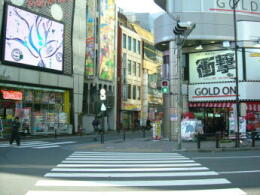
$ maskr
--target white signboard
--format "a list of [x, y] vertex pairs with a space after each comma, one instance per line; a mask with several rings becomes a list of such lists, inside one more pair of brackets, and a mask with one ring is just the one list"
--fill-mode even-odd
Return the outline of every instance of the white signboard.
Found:
[[[215, 51], [205, 52], [193, 53], [189, 54], [189, 73], [190, 83], [203, 83], [216, 82], [233, 81], [236, 76], [235, 53], [234, 51], [228, 50], [223, 50], [219, 51]], [[242, 71], [242, 68], [240, 68], [242, 63], [242, 57], [241, 52], [239, 52], [238, 59], [239, 70]], [[239, 73], [240, 76], [243, 73]]]
[[189, 101], [216, 101], [231, 100], [235, 100], [236, 96], [236, 87], [235, 83], [208, 83], [210, 84], [205, 84], [189, 85]]
[[245, 50], [246, 62], [246, 79], [249, 80], [260, 80], [260, 49], [247, 49]]

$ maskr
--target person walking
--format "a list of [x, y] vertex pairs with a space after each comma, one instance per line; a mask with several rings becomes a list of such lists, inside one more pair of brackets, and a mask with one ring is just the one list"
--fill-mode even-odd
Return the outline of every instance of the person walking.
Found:
[[20, 141], [19, 130], [20, 126], [19, 117], [15, 117], [15, 120], [12, 121], [12, 127], [11, 136], [9, 142], [11, 146], [13, 142], [15, 139], [18, 147], [20, 145]]
[[96, 118], [94, 118], [93, 122], [92, 120], [92, 125], [94, 130], [95, 136], [94, 141], [97, 141], [98, 137], [99, 125], [99, 120]]

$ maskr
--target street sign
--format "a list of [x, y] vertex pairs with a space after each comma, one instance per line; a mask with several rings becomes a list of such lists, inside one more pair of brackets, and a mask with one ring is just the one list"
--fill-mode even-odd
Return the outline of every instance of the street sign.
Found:
[[102, 103], [101, 107], [101, 111], [106, 111], [106, 107], [104, 103]]

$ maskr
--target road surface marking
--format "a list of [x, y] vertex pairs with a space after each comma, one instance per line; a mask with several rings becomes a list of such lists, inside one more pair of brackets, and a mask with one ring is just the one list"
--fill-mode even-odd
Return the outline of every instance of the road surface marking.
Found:
[[91, 163], [108, 164], [123, 164], [121, 163], [128, 164], [149, 164], [162, 163], [160, 164], [165, 163], [189, 163], [196, 162], [193, 160], [180, 160], [164, 161], [157, 160], [149, 161], [142, 161], [144, 160], [140, 161], [105, 161], [107, 160], [99, 161], [83, 160], [65, 160], [61, 162], [64, 163], [76, 163], [80, 164], [84, 163], [83, 164]]
[[36, 186], [48, 186], [73, 187], [77, 186], [78, 187], [99, 187], [103, 186], [110, 187], [115, 186], [120, 187], [125, 186], [132, 187], [143, 186], [143, 187], [147, 186], [151, 187], [156, 186], [172, 186], [203, 185], [213, 185], [230, 184], [230, 183], [227, 179], [221, 178], [217, 178], [219, 179], [201, 179], [181, 180], [154, 180], [148, 181], [144, 180], [118, 181], [113, 180], [113, 181], [100, 180], [96, 181], [88, 181], [58, 180], [39, 180], [36, 184]]
[[247, 171], [227, 171], [217, 172], [220, 174], [235, 174], [250, 173], [259, 173], [260, 171], [260, 170], [249, 170]]
[[177, 164], [114, 164], [116, 165], [110, 164], [58, 164], [57, 167], [90, 167], [121, 167], [119, 168], [126, 167], [186, 167], [201, 166], [201, 164], [199, 163], [186, 163], [180, 164], [181, 163]]
[[210, 176], [217, 175], [219, 174], [213, 171], [205, 171], [203, 172], [159, 172], [139, 173], [48, 173], [43, 176], [45, 177], [49, 177], [76, 178], [84, 178], [95, 177], [104, 178], [106, 177], [111, 178], [115, 177], [120, 178], [126, 178], [149, 177], [179, 177], [184, 176], [182, 177], [193, 176]]
[[194, 160], [201, 159], [237, 159], [242, 158], [240, 159], [247, 158], [260, 158], [260, 156], [231, 156], [227, 157], [195, 157], [190, 159], [196, 159]]
[[61, 171], [68, 172], [122, 172], [148, 172], [152, 171], [156, 172], [161, 171], [185, 171], [204, 170], [208, 170], [208, 168], [206, 167], [184, 167], [182, 168], [104, 168], [106, 169], [98, 168], [99, 169], [91, 168], [54, 168], [50, 171], [63, 172]]
[[159, 195], [157, 194], [164, 195], [210, 195], [221, 195], [219, 194], [228, 195], [245, 195], [247, 194], [240, 189], [238, 188], [230, 188], [228, 189], [221, 189], [201, 190], [183, 190], [155, 191], [95, 191], [45, 191], [30, 191], [25, 194], [28, 195], [87, 195], [115, 195], [123, 195], [121, 194], [128, 195], [134, 195], [132, 194], [139, 195]]

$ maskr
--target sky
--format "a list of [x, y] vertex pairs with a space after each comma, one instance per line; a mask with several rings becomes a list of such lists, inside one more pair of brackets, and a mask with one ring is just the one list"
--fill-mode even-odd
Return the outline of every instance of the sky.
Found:
[[132, 12], [141, 13], [139, 12], [146, 13], [156, 13], [163, 12], [163, 11], [160, 7], [155, 4], [153, 0], [117, 0], [117, 6], [121, 8], [125, 11], [128, 12]]

